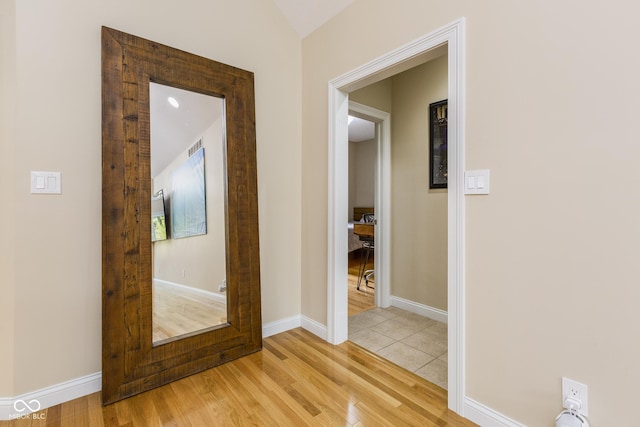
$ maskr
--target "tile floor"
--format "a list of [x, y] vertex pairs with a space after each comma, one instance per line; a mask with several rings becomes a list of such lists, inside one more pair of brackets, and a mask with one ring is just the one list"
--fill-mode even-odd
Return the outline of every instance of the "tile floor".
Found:
[[411, 371], [437, 385], [447, 389], [447, 325], [443, 323], [394, 307], [387, 308], [375, 308], [349, 317], [349, 340]]

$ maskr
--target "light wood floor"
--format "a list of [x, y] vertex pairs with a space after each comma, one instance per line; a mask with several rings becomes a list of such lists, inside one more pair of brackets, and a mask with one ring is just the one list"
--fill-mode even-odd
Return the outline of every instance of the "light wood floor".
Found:
[[349, 342], [334, 346], [301, 329], [295, 329], [265, 339], [262, 351], [105, 407], [101, 406], [99, 394], [94, 394], [38, 412], [41, 419], [29, 419], [0, 422], [0, 426], [128, 426], [247, 426], [418, 426], [463, 427], [476, 425], [447, 410], [447, 391]]
[[215, 299], [203, 293], [192, 291], [188, 288], [178, 288], [154, 281], [153, 290], [153, 341], [156, 342], [186, 334], [222, 324], [227, 321], [227, 315], [226, 304]]
[[[365, 286], [364, 279], [361, 283], [360, 290], [357, 290], [358, 270], [360, 258], [358, 252], [353, 252], [349, 254], [348, 271], [348, 316], [352, 316], [371, 309], [375, 308], [375, 300], [374, 302], [375, 289], [372, 289]], [[366, 270], [374, 269], [374, 260], [372, 256], [366, 266]], [[375, 287], [375, 284], [371, 285]], [[375, 278], [373, 282], [375, 283]]]

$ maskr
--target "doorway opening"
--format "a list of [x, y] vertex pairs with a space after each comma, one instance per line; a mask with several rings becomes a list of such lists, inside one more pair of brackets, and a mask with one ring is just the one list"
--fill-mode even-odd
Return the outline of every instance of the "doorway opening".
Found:
[[[447, 195], [446, 180], [442, 188], [431, 188], [430, 179], [430, 118], [431, 104], [447, 99], [447, 49], [441, 49], [441, 56], [356, 91], [349, 93], [350, 105], [352, 101], [366, 102], [388, 111], [393, 118], [392, 139], [386, 162], [391, 175], [391, 200], [381, 204], [389, 206], [390, 215], [383, 216], [386, 224], [390, 224], [390, 240], [381, 246], [372, 228], [355, 223], [354, 232], [363, 231], [367, 251], [360, 250], [361, 254], [369, 254], [369, 245], [376, 248], [375, 261], [378, 262], [377, 249], [385, 250], [390, 259], [389, 280], [385, 283], [389, 289], [391, 307], [374, 305], [364, 312], [356, 314], [356, 310], [366, 308], [365, 302], [373, 301], [368, 289], [354, 294], [353, 289], [362, 289], [367, 282], [359, 275], [356, 287], [350, 281], [348, 339], [447, 390]], [[352, 213], [353, 198], [359, 207], [374, 199], [375, 143], [368, 148], [365, 141], [353, 143], [353, 128], [356, 123], [354, 119], [349, 125], [349, 191], [349, 214], [356, 214], [357, 210], [364, 209], [374, 212], [373, 208], [358, 208]], [[356, 261], [350, 257], [350, 273]], [[443, 172], [446, 179], [446, 163]], [[351, 193], [355, 186], [355, 198]]]
[[[327, 335], [328, 341], [337, 344], [346, 340], [348, 335], [348, 315], [346, 278], [347, 272], [347, 238], [343, 225], [347, 223], [348, 197], [344, 184], [348, 178], [348, 130], [349, 93], [425, 62], [440, 54], [439, 49], [447, 49], [448, 80], [449, 130], [447, 216], [447, 259], [448, 371], [448, 406], [452, 410], [463, 415], [464, 399], [464, 203], [463, 195], [464, 147], [463, 105], [464, 99], [464, 20], [460, 19], [329, 82], [329, 161], [328, 274]], [[385, 221], [388, 207], [383, 206], [378, 215], [378, 228], [390, 221]], [[384, 231], [379, 236], [385, 238]]]
[[[348, 176], [346, 182], [350, 183], [348, 190], [348, 208], [349, 238], [353, 240], [349, 245], [362, 246], [358, 255], [362, 255], [365, 263], [367, 252], [374, 261], [371, 266], [374, 273], [367, 275], [367, 266], [362, 265], [359, 288], [365, 292], [375, 287], [373, 294], [373, 304], [377, 307], [389, 307], [389, 243], [390, 223], [378, 219], [389, 217], [390, 195], [390, 127], [391, 117], [389, 113], [350, 100], [348, 104], [349, 116], [355, 118], [353, 123], [357, 124], [357, 120], [368, 122], [373, 126], [373, 139], [353, 142], [354, 145], [348, 148], [352, 150], [347, 167], [349, 176], [355, 173], [358, 177]], [[367, 230], [364, 236], [357, 236], [355, 222], [365, 222], [372, 219], [368, 227], [359, 227]], [[367, 289], [367, 276], [376, 284]], [[366, 180], [362, 186], [356, 183], [360, 180]], [[360, 270], [361, 259], [358, 259], [358, 270]], [[360, 139], [353, 134], [351, 139]], [[358, 278], [356, 278], [356, 287], [358, 287]]]

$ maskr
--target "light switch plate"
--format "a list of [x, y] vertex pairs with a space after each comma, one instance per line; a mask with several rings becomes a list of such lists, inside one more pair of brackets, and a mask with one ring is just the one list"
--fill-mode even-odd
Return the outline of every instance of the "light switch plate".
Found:
[[37, 171], [31, 171], [31, 194], [61, 194], [61, 172]]
[[489, 180], [490, 176], [490, 172], [487, 168], [483, 170], [477, 170], [465, 171], [465, 185], [464, 194], [489, 194], [490, 182]]

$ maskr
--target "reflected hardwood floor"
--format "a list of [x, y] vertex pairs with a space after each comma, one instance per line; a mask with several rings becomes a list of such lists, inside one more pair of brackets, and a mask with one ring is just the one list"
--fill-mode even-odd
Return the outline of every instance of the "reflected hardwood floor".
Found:
[[178, 336], [225, 323], [227, 319], [226, 304], [203, 293], [191, 291], [187, 288], [178, 288], [154, 281], [153, 288], [153, 342], [159, 341]]
[[102, 408], [98, 393], [55, 406], [38, 413], [40, 418], [0, 422], [0, 427], [11, 426], [160, 426], [164, 425], [181, 426], [381, 426], [465, 427], [476, 425], [448, 410], [446, 391], [352, 343], [346, 342], [337, 346], [329, 344], [303, 329], [298, 328], [264, 339], [264, 350]]

